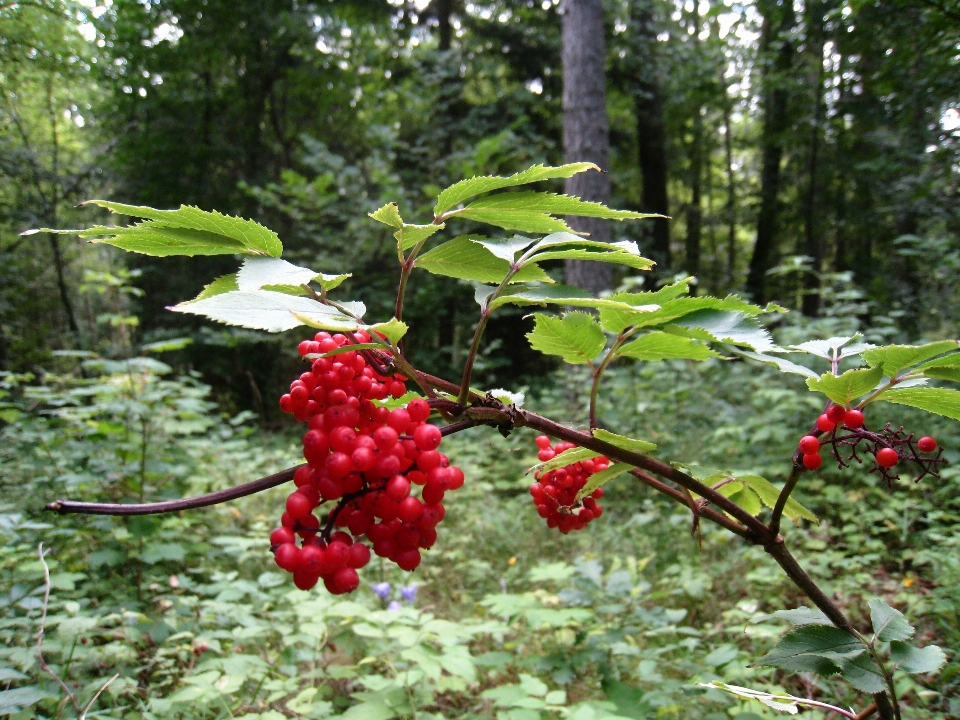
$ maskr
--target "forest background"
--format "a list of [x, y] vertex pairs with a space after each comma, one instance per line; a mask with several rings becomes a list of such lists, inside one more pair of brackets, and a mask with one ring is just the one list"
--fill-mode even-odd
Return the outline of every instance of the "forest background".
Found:
[[[603, 32], [567, 36], [558, 2], [326, 2], [186, 0], [87, 2], [0, 2], [0, 357], [3, 488], [31, 500], [3, 506], [5, 611], [9, 670], [0, 670], [7, 690], [37, 688], [9, 710], [56, 717], [59, 697], [28, 652], [38, 615], [36, 540], [55, 546], [63, 615], [50, 650], [85, 688], [118, 671], [103, 716], [321, 716], [369, 703], [379, 689], [313, 659], [314, 694], [284, 675], [271, 653], [308, 652], [270, 636], [278, 622], [327, 638], [356, 628], [342, 607], [324, 631], [303, 629], [288, 587], [273, 584], [262, 538], [279, 501], [273, 494], [221, 511], [152, 523], [49, 519], [38, 508], [68, 491], [92, 498], [165, 497], [250, 479], [296, 460], [295, 437], [274, 402], [299, 367], [295, 338], [206, 325], [163, 308], [195, 295], [210, 278], [234, 269], [230, 258], [152, 259], [51, 235], [20, 236], [29, 227], [83, 227], [105, 219], [82, 200], [98, 197], [161, 208], [188, 204], [257, 219], [280, 233], [292, 261], [354, 276], [345, 287], [377, 316], [390, 315], [395, 281], [391, 243], [365, 214], [393, 200], [427, 218], [433, 195], [458, 179], [574, 160], [564, 152], [564, 57], [573, 42], [601, 55], [606, 83], [592, 111], [606, 114], [610, 205], [672, 216], [608, 229], [659, 263], [653, 273], [601, 279], [609, 287], [647, 287], [695, 274], [704, 293], [734, 292], [794, 309], [770, 328], [783, 338], [861, 331], [878, 343], [958, 337], [960, 320], [960, 6], [947, 0], [752, 2], [617, 0], [602, 4]], [[463, 508], [455, 540], [421, 571], [421, 603], [459, 629], [456, 657], [432, 685], [426, 713], [505, 715], [618, 712], [628, 717], [743, 715], [765, 712], [696, 693], [694, 679], [711, 675], [774, 686], [781, 677], [744, 664], [774, 633], [742, 633], [746, 619], [789, 604], [789, 592], [747, 548], [687, 539], [681, 520], [636, 490], [625, 490], [619, 509], [574, 542], [544, 537], [520, 495], [533, 444], [513, 439], [508, 447], [462, 443], [478, 481]], [[806, 487], [804, 501], [821, 515], [822, 524], [803, 529], [821, 574], [851, 606], [878, 592], [917, 611], [942, 647], [958, 647], [957, 475], [935, 486], [886, 489], [863, 477]], [[677, 362], [623, 370], [603, 420], [715, 464], [734, 462], [776, 479], [814, 408], [795, 386], [778, 389], [736, 364], [709, 362], [694, 368]], [[407, 296], [408, 346], [417, 365], [443, 376], [457, 375], [477, 318], [471, 294], [453, 279], [424, 276]], [[583, 416], [569, 389], [577, 380], [517, 339], [533, 325], [520, 309], [495, 319], [475, 371], [478, 385], [525, 390], [573, 419]], [[955, 661], [938, 677], [906, 687], [905, 701], [932, 717], [960, 716]], [[603, 633], [630, 634], [608, 609], [623, 599], [648, 638], [613, 658], [595, 649]], [[351, 635], [388, 666], [398, 641], [383, 628]], [[197, 610], [213, 598], [225, 606], [211, 620]], [[226, 667], [228, 638], [247, 665]], [[826, 688], [813, 678], [795, 693], [815, 696]], [[402, 623], [433, 622], [411, 608]], [[251, 631], [244, 650], [234, 633], [239, 624]], [[132, 374], [143, 380], [134, 390], [115, 381]], [[221, 664], [201, 660], [216, 642]], [[546, 551], [523, 558], [531, 542]]]

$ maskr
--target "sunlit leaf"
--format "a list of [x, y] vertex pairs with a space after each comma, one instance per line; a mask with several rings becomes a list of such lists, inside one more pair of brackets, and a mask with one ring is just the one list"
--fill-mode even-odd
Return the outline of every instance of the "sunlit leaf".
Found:
[[[882, 365], [873, 368], [849, 370], [838, 376], [828, 372], [821, 375], [819, 379], [813, 378], [807, 379], [806, 384], [811, 390], [820, 392], [836, 403], [849, 407], [859, 398], [876, 388], [884, 374]], [[882, 396], [886, 399], [886, 395]]]
[[607, 339], [592, 315], [582, 312], [571, 312], [562, 317], [549, 316], [539, 313], [535, 314], [535, 327], [526, 336], [534, 349], [549, 355], [558, 355], [566, 362], [573, 364], [585, 364], [597, 357], [603, 350]]

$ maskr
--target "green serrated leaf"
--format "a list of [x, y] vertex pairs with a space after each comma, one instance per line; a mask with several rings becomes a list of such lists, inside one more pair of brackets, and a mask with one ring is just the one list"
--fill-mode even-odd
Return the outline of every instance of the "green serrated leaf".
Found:
[[835, 355], [840, 358], [853, 356], [875, 346], [869, 344], [856, 342], [863, 336], [859, 333], [849, 336], [834, 337], [823, 340], [813, 340], [797, 345], [788, 347], [787, 349], [814, 355], [829, 360], [833, 359]]
[[894, 378], [901, 370], [919, 364], [943, 354], [960, 349], [957, 342], [952, 340], [948, 340], [918, 346], [894, 345], [875, 347], [864, 351], [861, 355], [870, 367], [883, 365], [885, 374]]
[[[601, 309], [600, 318], [602, 327], [609, 332], [618, 333], [631, 326], [646, 327], [675, 323], [681, 318], [704, 309], [734, 311], [749, 316], [760, 314], [765, 310], [749, 303], [736, 296], [732, 295], [722, 299], [711, 297], [680, 297], [662, 302], [660, 308], [654, 312], [639, 311], [635, 308], [624, 310], [617, 308], [613, 310]], [[642, 302], [647, 303], [647, 294], [618, 293], [610, 296], [609, 300], [632, 305], [631, 300], [639, 296]]]
[[921, 673], [926, 674], [936, 672], [946, 661], [946, 656], [941, 648], [934, 645], [918, 648], [908, 643], [899, 641], [891, 641], [890, 646], [890, 659], [897, 664], [898, 668], [908, 673], [915, 674]]
[[937, 367], [924, 370], [924, 377], [955, 382], [960, 382], [960, 367]]
[[[510, 263], [496, 256], [483, 246], [472, 241], [469, 236], [460, 236], [433, 249], [417, 258], [415, 265], [433, 274], [486, 283], [500, 284], [509, 271]], [[510, 282], [538, 281], [552, 282], [549, 276], [541, 269], [535, 265], [529, 265], [520, 269], [512, 278]]]
[[[216, 211], [208, 212], [195, 207], [182, 205], [178, 210], [159, 210], [142, 206], [134, 206], [99, 200], [92, 200], [83, 204], [94, 204], [116, 213], [135, 217], [148, 218], [153, 221], [153, 232], [158, 231], [161, 225], [169, 229], [190, 230], [235, 241], [245, 248], [244, 253], [279, 257], [282, 252], [282, 245], [277, 234], [255, 221], [222, 214]], [[197, 252], [193, 254], [223, 254]]]
[[829, 626], [833, 624], [822, 611], [805, 607], [795, 608], [796, 609], [781, 610], [755, 617], [751, 622], [762, 622], [771, 618], [783, 619], [787, 620], [796, 626], [811, 625], [816, 625]]
[[319, 327], [308, 320], [325, 323], [324, 329], [353, 330], [359, 328], [355, 321], [333, 309], [311, 299], [263, 290], [242, 291], [238, 290], [219, 294], [183, 303], [167, 309], [179, 312], [201, 315], [222, 323], [273, 332], [280, 332], [304, 324]]
[[495, 239], [477, 237], [470, 240], [481, 245], [497, 257], [512, 264], [516, 261], [517, 255], [532, 244], [534, 240], [518, 235], [509, 238]]
[[367, 215], [377, 221], [394, 228], [401, 229], [404, 223], [399, 213], [398, 204], [394, 202], [390, 202], [383, 206], [374, 212]]
[[599, 457], [600, 453], [581, 447], [570, 448], [559, 454], [550, 460], [540, 463], [528, 469], [526, 474], [538, 472], [542, 474], [585, 460]]
[[460, 181], [440, 193], [433, 213], [438, 215], [474, 196], [499, 189], [514, 187], [550, 179], [563, 179], [588, 170], [601, 170], [594, 163], [581, 162], [555, 167], [536, 165], [509, 177], [487, 176], [476, 177]]
[[[598, 299], [588, 292], [579, 288], [561, 285], [537, 286], [526, 286], [518, 285], [504, 290], [500, 295], [491, 302], [490, 310], [508, 304], [514, 304], [522, 306], [535, 305], [565, 305], [577, 307], [600, 308], [628, 308], [628, 306], [606, 299]], [[480, 291], [478, 288], [478, 299]]]
[[810, 378], [819, 378], [818, 374], [812, 370], [803, 366], [775, 356], [747, 351], [737, 348], [729, 348], [730, 351], [742, 356], [765, 364], [769, 364], [778, 368], [781, 372], [801, 375]]
[[[741, 482], [738, 482], [720, 487], [720, 492], [751, 515], [756, 516], [761, 512], [763, 506], [760, 499], [754, 491]], [[739, 487], [733, 492], [729, 492], [727, 488], [736, 488], [737, 484]]]
[[542, 234], [547, 234], [561, 231], [574, 232], [564, 220], [546, 214], [530, 211], [509, 211], [487, 208], [469, 208], [457, 212], [457, 217], [496, 226], [506, 230]]
[[[764, 478], [756, 475], [738, 475], [736, 477], [750, 487], [767, 507], [774, 508], [779, 497], [781, 490]], [[797, 525], [798, 518], [803, 518], [819, 524], [818, 517], [792, 497], [787, 500], [782, 513]]]
[[934, 368], [954, 368], [960, 365], [960, 353], [954, 353], [942, 356], [928, 361], [918, 366], [917, 369], [925, 371]]
[[334, 275], [321, 273], [315, 277], [315, 281], [319, 283], [324, 290], [328, 292], [338, 287], [346, 280], [352, 276], [352, 273], [338, 274]]
[[624, 463], [614, 463], [607, 468], [590, 476], [584, 486], [576, 495], [575, 501], [579, 501], [585, 498], [591, 494], [597, 489], [616, 477], [633, 469], [634, 466]]
[[369, 326], [369, 330], [382, 334], [394, 345], [406, 334], [409, 328], [407, 324], [394, 317], [386, 322], [379, 323]]
[[236, 282], [239, 290], [258, 290], [268, 286], [291, 286], [298, 287], [311, 282], [318, 275], [315, 271], [294, 265], [284, 260], [277, 258], [246, 258], [241, 268], [236, 275]]
[[706, 341], [731, 343], [735, 345], [744, 345], [761, 352], [768, 351], [776, 347], [768, 331], [751, 318], [736, 311], [705, 309], [685, 315], [673, 324], [665, 326], [664, 331]]
[[820, 392], [836, 403], [848, 407], [852, 406], [855, 400], [876, 388], [884, 374], [882, 365], [873, 368], [848, 370], [837, 377], [830, 372], [822, 374], [819, 379], [811, 378], [807, 379], [806, 384], [813, 391]]
[[222, 276], [205, 286], [203, 290], [194, 300], [195, 301], [203, 299], [227, 292], [239, 290], [237, 282], [236, 274], [232, 274]]
[[839, 673], [855, 687], [864, 692], [875, 693], [885, 689], [885, 681], [868, 654], [866, 645], [857, 638], [838, 628], [819, 625], [805, 625], [788, 632], [771, 652], [759, 660], [758, 664], [775, 667], [794, 672], [812, 672], [826, 676]]
[[872, 598], [869, 603], [872, 627], [875, 635], [881, 641], [888, 642], [894, 640], [900, 641], [909, 639], [915, 633], [914, 629], [906, 619], [901, 612], [891, 607], [881, 598]]
[[535, 314], [535, 328], [526, 335], [532, 348], [548, 355], [559, 355], [566, 363], [577, 364], [586, 364], [598, 356], [605, 349], [606, 337], [592, 315], [582, 312], [571, 312], [560, 318], [539, 313]]
[[208, 232], [190, 229], [174, 228], [151, 221], [124, 227], [105, 227], [101, 226], [80, 230], [62, 230], [41, 229], [40, 232], [51, 232], [59, 234], [75, 234], [92, 242], [111, 245], [123, 250], [156, 257], [181, 256], [206, 256], [230, 254], [245, 254], [248, 250], [238, 241]]
[[668, 359], [684, 359], [703, 360], [720, 356], [708, 347], [692, 339], [655, 330], [621, 346], [617, 352], [617, 357], [628, 357], [640, 360], [653, 361]]
[[552, 193], [523, 191], [505, 193], [484, 197], [474, 202], [458, 213], [462, 216], [468, 216], [478, 210], [495, 211], [502, 214], [519, 213], [537, 213], [547, 215], [566, 215], [590, 217], [613, 220], [642, 219], [659, 216], [653, 214], [611, 209], [601, 203], [585, 201], [577, 197]]
[[590, 432], [595, 438], [625, 450], [638, 453], [649, 453], [656, 450], [656, 445], [647, 441], [639, 440], [616, 434], [603, 429], [595, 429]]
[[906, 388], [889, 390], [881, 395], [877, 399], [917, 408], [957, 420], [960, 420], [960, 391], [940, 388]]
[[401, 252], [405, 251], [413, 247], [419, 243], [429, 238], [437, 232], [445, 228], [444, 223], [438, 224], [420, 225], [404, 224], [394, 235], [398, 243], [398, 247]]
[[549, 260], [580, 260], [604, 262], [628, 266], [635, 269], [644, 270], [651, 268], [656, 264], [652, 261], [641, 256], [636, 243], [629, 241], [614, 243], [591, 243], [591, 249], [583, 248], [569, 248], [561, 250], [539, 252], [532, 256], [532, 262], [541, 262]]

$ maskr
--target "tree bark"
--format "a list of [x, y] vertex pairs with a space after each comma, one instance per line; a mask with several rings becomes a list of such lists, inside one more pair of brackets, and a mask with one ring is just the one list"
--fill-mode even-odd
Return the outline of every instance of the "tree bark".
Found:
[[[606, 106], [604, 19], [602, 0], [564, 0], [562, 8], [563, 121], [565, 162], [589, 161], [599, 166], [604, 172], [587, 172], [576, 175], [566, 181], [565, 192], [584, 200], [606, 203], [610, 201], [609, 158], [609, 131]], [[566, 261], [566, 282], [595, 294], [611, 287], [612, 279], [609, 264], [585, 261]], [[609, 221], [591, 218], [568, 218], [569, 225], [579, 232], [589, 233], [590, 239], [607, 242], [611, 239]]]
[[[702, 224], [703, 148], [703, 119], [701, 115], [702, 106], [698, 103], [694, 109], [692, 137], [689, 149], [690, 153], [690, 176], [691, 200], [687, 208], [686, 217], [685, 262], [687, 273], [699, 277], [700, 269]], [[694, 2], [691, 15], [692, 41], [696, 59], [700, 60], [700, 48], [699, 41], [700, 25], [699, 2]], [[691, 290], [692, 295], [696, 293], [697, 284], [693, 284]]]
[[[642, 179], [641, 210], [647, 212], [668, 215], [667, 164], [664, 106], [657, 61], [657, 33], [652, 0], [633, 0], [630, 4], [630, 32], [634, 40], [633, 77], [633, 98], [637, 129], [639, 162]], [[654, 219], [646, 226], [651, 257], [665, 270], [671, 266], [669, 219]]]
[[764, 116], [761, 143], [762, 168], [761, 173], [760, 206], [757, 222], [757, 235], [747, 280], [747, 290], [755, 302], [764, 302], [766, 298], [766, 273], [773, 264], [778, 227], [779, 195], [782, 159], [786, 132], [789, 127], [789, 93], [786, 85], [788, 72], [792, 66], [794, 49], [789, 37], [795, 18], [792, 2], [788, 0], [781, 7], [770, 1], [757, 4], [764, 17], [761, 38], [761, 56], [764, 60], [762, 101]]
[[736, 245], [736, 224], [737, 220], [736, 201], [736, 189], [733, 162], [731, 115], [731, 103], [725, 81], [724, 83], [724, 146], [727, 187], [726, 217], [727, 221], [727, 264], [726, 275], [728, 284], [733, 285], [736, 275], [737, 250]]
[[807, 184], [804, 212], [805, 254], [812, 259], [811, 272], [804, 273], [804, 292], [802, 304], [802, 313], [810, 317], [816, 317], [819, 313], [821, 297], [820, 293], [821, 287], [820, 275], [823, 268], [824, 251], [817, 211], [817, 192], [820, 181], [818, 177], [821, 126], [823, 110], [824, 74], [823, 52], [824, 46], [823, 18], [824, 8], [820, 0], [809, 0], [807, 7], [807, 32], [809, 61], [814, 65], [811, 69], [814, 103], [808, 155]]

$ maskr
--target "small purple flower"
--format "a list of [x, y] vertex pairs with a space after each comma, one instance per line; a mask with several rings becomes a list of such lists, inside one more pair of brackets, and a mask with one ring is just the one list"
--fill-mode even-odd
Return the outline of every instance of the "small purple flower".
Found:
[[388, 611], [400, 611], [402, 608], [401, 603], [395, 600], [390, 602], [387, 608]]
[[371, 584], [371, 588], [377, 596], [384, 600], [385, 600], [389, 597], [391, 590], [391, 586], [389, 582], [380, 582], [382, 583]]
[[414, 584], [409, 586], [401, 588], [401, 595], [403, 599], [411, 604], [415, 602], [418, 588], [418, 585]]

